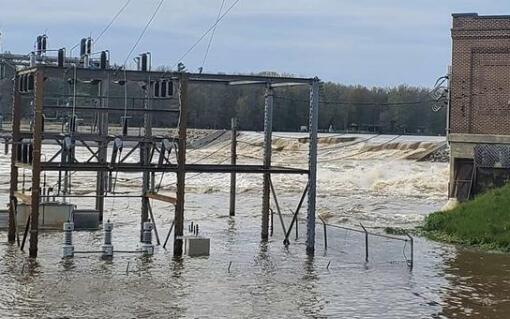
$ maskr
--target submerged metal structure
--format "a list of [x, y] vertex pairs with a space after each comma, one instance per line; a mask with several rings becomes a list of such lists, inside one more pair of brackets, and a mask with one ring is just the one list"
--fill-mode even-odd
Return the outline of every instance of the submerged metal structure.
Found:
[[[8, 242], [15, 242], [17, 230], [15, 222], [17, 203], [22, 202], [32, 206], [25, 237], [29, 234], [29, 257], [36, 257], [38, 252], [39, 220], [39, 207], [42, 199], [50, 194], [41, 191], [41, 173], [47, 171], [58, 172], [58, 191], [51, 197], [92, 197], [102, 222], [105, 198], [130, 196], [108, 192], [112, 174], [119, 172], [141, 173], [142, 184], [139, 196], [141, 203], [140, 232], [152, 213], [149, 199], [163, 200], [175, 205], [174, 220], [175, 224], [173, 254], [180, 257], [183, 252], [183, 235], [185, 207], [185, 181], [187, 173], [234, 174], [263, 174], [262, 222], [261, 239], [267, 241], [269, 233], [271, 174], [307, 174], [308, 181], [290, 227], [286, 232], [286, 245], [292, 226], [297, 222], [297, 214], [307, 194], [307, 252], [313, 255], [315, 244], [317, 145], [319, 99], [319, 78], [298, 78], [245, 75], [199, 74], [180, 72], [155, 72], [145, 68], [130, 70], [109, 67], [104, 65], [97, 69], [81, 63], [60, 65], [48, 62], [16, 71], [13, 96], [12, 119], [12, 144]], [[230, 86], [248, 85], [265, 87], [264, 144], [264, 162], [259, 165], [225, 164], [190, 164], [186, 162], [187, 128], [189, 105], [189, 86], [204, 84]], [[310, 91], [309, 124], [309, 156], [307, 169], [273, 166], [271, 162], [271, 150], [273, 111], [273, 93], [275, 89], [286, 86], [306, 86]], [[70, 193], [71, 182], [70, 177], [74, 172], [94, 172], [96, 177], [95, 196]], [[159, 194], [154, 186], [157, 173], [176, 173], [176, 197]], [[177, 123], [176, 134], [153, 135], [153, 123], [156, 115], [173, 116]], [[69, 114], [66, 129], [53, 130], [44, 120], [56, 112]], [[19, 169], [31, 170], [31, 193], [19, 191]], [[110, 93], [114, 86], [124, 87], [124, 107], [116, 106]], [[136, 116], [143, 121], [143, 133], [132, 134], [128, 127], [128, 119]], [[90, 132], [78, 129], [78, 114], [93, 117]], [[58, 149], [54, 154], [42, 156], [42, 145], [46, 140], [58, 144]], [[91, 155], [87, 160], [78, 160], [74, 155], [75, 146], [85, 147]], [[110, 125], [121, 117], [122, 133], [112, 133]], [[22, 129], [22, 114], [29, 114], [31, 124], [29, 129]], [[173, 146], [178, 159], [173, 164], [166, 155]], [[142, 93], [142, 97], [132, 95], [127, 85], [137, 86]], [[135, 163], [125, 160], [137, 150], [140, 155]], [[77, 93], [78, 85], [89, 94]], [[122, 156], [122, 149], [130, 149]], [[47, 89], [48, 85], [56, 87], [51, 90]]]

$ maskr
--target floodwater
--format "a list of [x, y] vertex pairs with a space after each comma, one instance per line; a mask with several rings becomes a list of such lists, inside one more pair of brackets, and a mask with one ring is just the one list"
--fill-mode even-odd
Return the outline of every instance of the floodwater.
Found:
[[[5, 318], [379, 318], [505, 318], [510, 311], [510, 257], [502, 254], [482, 253], [414, 238], [414, 266], [411, 270], [406, 262], [411, 256], [410, 243], [369, 236], [369, 262], [365, 263], [364, 235], [356, 232], [328, 227], [326, 250], [322, 225], [318, 224], [316, 256], [311, 259], [305, 255], [305, 226], [300, 222], [298, 238], [292, 233], [290, 246], [285, 249], [279, 218], [274, 219], [274, 233], [269, 243], [260, 243], [261, 176], [239, 175], [238, 183], [237, 217], [228, 217], [228, 175], [204, 175], [188, 174], [185, 221], [198, 223], [202, 234], [211, 238], [211, 257], [173, 259], [171, 251], [157, 246], [154, 257], [144, 258], [135, 254], [116, 254], [112, 260], [103, 260], [96, 254], [77, 255], [73, 260], [61, 260], [62, 232], [45, 232], [40, 235], [39, 258], [32, 262], [15, 246], [0, 243], [0, 317]], [[384, 226], [413, 227], [418, 225], [426, 214], [439, 208], [446, 202], [447, 164], [415, 161], [407, 159], [443, 141], [438, 137], [353, 136], [355, 141], [344, 136], [324, 135], [319, 147], [318, 212], [330, 223], [356, 228], [360, 222], [376, 233]], [[119, 250], [132, 250], [138, 248], [140, 200], [135, 198], [107, 198], [105, 218], [114, 222], [114, 247]], [[275, 133], [273, 162], [277, 165], [293, 163], [306, 168], [306, 145], [295, 138], [302, 135]], [[307, 180], [303, 176], [273, 176], [287, 228], [290, 220], [289, 209], [295, 209]], [[188, 162], [220, 163], [229, 161], [229, 143], [221, 140], [207, 148], [189, 151]], [[262, 156], [260, 133], [242, 133], [239, 139], [239, 163], [259, 163]], [[153, 208], [160, 236], [164, 240], [173, 217], [173, 207], [154, 201]], [[102, 232], [74, 232], [75, 250], [98, 250], [102, 242]], [[117, 193], [139, 194], [140, 176], [119, 173], [116, 188]], [[72, 177], [73, 193], [92, 194], [95, 184], [92, 174], [85, 173]], [[0, 155], [1, 200], [7, 203], [8, 173], [8, 156]], [[175, 182], [173, 175], [162, 177], [162, 193], [173, 194]], [[92, 200], [83, 199], [72, 201], [82, 207], [93, 207]], [[79, 149], [78, 156], [87, 159], [87, 150]], [[47, 175], [47, 185], [54, 184], [55, 176]], [[0, 242], [6, 242], [6, 232], [0, 232]], [[44, 146], [48, 154], [56, 147]]]

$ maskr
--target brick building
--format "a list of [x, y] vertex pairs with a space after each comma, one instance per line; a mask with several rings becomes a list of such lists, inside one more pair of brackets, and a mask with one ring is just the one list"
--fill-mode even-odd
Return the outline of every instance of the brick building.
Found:
[[450, 78], [450, 105], [448, 115], [448, 137], [451, 151], [449, 196], [463, 200], [486, 189], [506, 183], [510, 176], [510, 16], [480, 16], [474, 12], [465, 14], [453, 14], [452, 42], [452, 64]]

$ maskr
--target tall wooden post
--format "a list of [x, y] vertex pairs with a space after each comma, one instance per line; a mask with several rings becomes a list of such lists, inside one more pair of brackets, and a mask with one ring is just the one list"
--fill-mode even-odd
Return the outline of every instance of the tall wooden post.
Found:
[[[150, 112], [144, 112], [144, 133], [145, 141], [140, 143], [140, 162], [143, 167], [149, 165], [150, 150], [151, 146], [149, 141], [152, 135], [152, 117]], [[147, 196], [146, 196], [150, 189], [150, 172], [145, 169], [142, 174], [142, 193], [143, 195], [141, 201], [141, 213], [140, 236], [140, 241], [143, 241], [143, 223], [149, 220], [149, 200]], [[151, 94], [151, 90], [150, 79], [146, 83], [147, 90], [146, 88], [147, 99], [146, 97], [145, 102], [144, 108], [148, 110], [152, 107], [149, 103], [149, 95]]]
[[317, 145], [318, 125], [319, 103], [319, 80], [315, 79], [312, 84], [310, 90], [309, 128], [309, 164], [308, 187], [308, 197], [307, 220], [307, 233], [306, 250], [308, 255], [314, 255], [315, 248], [316, 204], [316, 188], [317, 166]]
[[40, 161], [41, 155], [42, 131], [42, 116], [44, 92], [44, 77], [43, 72], [39, 70], [35, 73], [34, 108], [34, 119], [33, 138], [32, 173], [31, 209], [31, 224], [30, 237], [29, 256], [33, 258], [37, 257], [38, 247], [39, 205], [40, 201], [40, 181], [41, 165]]
[[[271, 166], [272, 146], [272, 130], [273, 108], [273, 90], [268, 82], [266, 87], [264, 121], [264, 156], [263, 167], [268, 170]], [[268, 240], [269, 236], [269, 227], [270, 205], [270, 173], [263, 173], [263, 192], [262, 215], [262, 219], [261, 240]]]
[[187, 76], [184, 72], [179, 75], [179, 98], [180, 108], [178, 128], [178, 143], [177, 166], [177, 185], [175, 211], [175, 215], [174, 220], [175, 224], [174, 237], [174, 248], [173, 252], [174, 256], [182, 256], [183, 252], [183, 239], [182, 239], [184, 228], [184, 211], [185, 189], [185, 176], [186, 154], [187, 117], [188, 107], [188, 83]]
[[15, 243], [16, 227], [15, 219], [16, 217], [16, 209], [15, 205], [16, 201], [15, 194], [17, 192], [18, 182], [18, 169], [16, 165], [17, 157], [17, 146], [21, 141], [19, 135], [20, 135], [21, 97], [18, 88], [18, 77], [15, 78], [13, 96], [12, 119], [12, 136], [11, 159], [10, 185], [9, 216], [8, 243]]
[[[231, 143], [231, 165], [235, 166], [237, 161], [237, 138], [238, 122], [237, 118], [231, 118], [231, 132], [232, 136]], [[230, 199], [229, 216], [235, 216], [236, 191], [236, 173], [232, 171], [230, 178]]]

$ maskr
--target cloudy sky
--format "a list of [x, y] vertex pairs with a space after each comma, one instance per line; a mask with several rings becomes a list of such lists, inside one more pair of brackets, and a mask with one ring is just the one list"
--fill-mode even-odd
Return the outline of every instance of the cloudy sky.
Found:
[[[322, 79], [341, 83], [386, 86], [402, 84], [429, 86], [446, 70], [450, 60], [450, 29], [452, 12], [477, 12], [481, 14], [510, 14], [510, 2], [506, 0], [267, 0], [241, 0], [218, 25], [204, 69], [207, 72], [248, 72], [273, 71], [290, 73], [302, 76], [318, 76]], [[124, 4], [128, 0], [0, 0], [0, 27], [3, 49], [18, 53], [26, 53], [32, 50], [35, 36], [44, 32], [48, 34], [50, 48], [72, 47], [84, 36], [97, 36]], [[215, 21], [223, 0], [165, 0], [154, 21], [135, 52], [151, 51], [154, 57], [154, 64], [172, 66]], [[114, 62], [122, 63], [158, 4], [160, 0], [131, 0], [128, 6], [97, 44], [96, 50], [110, 49]], [[182, 62], [193, 72], [201, 66], [208, 42], [207, 36]], [[225, 10], [236, 0], [225, 0]]]

